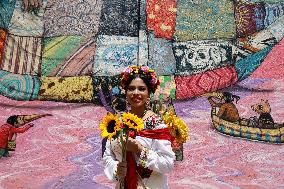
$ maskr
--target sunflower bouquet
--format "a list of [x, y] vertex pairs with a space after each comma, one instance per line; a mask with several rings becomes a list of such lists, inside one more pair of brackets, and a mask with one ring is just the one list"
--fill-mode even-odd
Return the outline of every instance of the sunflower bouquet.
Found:
[[188, 132], [188, 128], [184, 121], [178, 117], [176, 115], [173, 108], [169, 108], [169, 110], [164, 113], [162, 117], [163, 117], [163, 120], [170, 130], [171, 134], [175, 137], [176, 142], [180, 144], [184, 143], [189, 139]]
[[[100, 128], [102, 137], [105, 138], [107, 137], [109, 140], [119, 138], [122, 146], [122, 162], [126, 162], [126, 145], [128, 141], [129, 136], [130, 137], [134, 138], [137, 134], [140, 131], [144, 129], [144, 123], [142, 119], [133, 114], [128, 112], [124, 112], [122, 115], [109, 113], [105, 116], [100, 124]], [[123, 183], [124, 185], [124, 180], [120, 180], [120, 188], [124, 188]]]

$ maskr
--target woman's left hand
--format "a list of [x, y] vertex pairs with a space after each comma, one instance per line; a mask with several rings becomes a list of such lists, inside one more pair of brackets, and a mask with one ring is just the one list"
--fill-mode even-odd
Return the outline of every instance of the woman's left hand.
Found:
[[141, 152], [143, 148], [143, 146], [136, 140], [130, 137], [129, 136], [126, 148], [127, 150], [128, 151], [136, 153], [139, 155]]

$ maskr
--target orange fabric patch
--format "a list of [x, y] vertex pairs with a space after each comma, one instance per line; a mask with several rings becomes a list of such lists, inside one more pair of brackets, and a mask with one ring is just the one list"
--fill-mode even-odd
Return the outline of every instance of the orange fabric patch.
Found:
[[7, 32], [5, 30], [1, 29], [0, 30], [0, 64], [1, 66], [3, 54], [5, 41], [7, 36]]
[[147, 19], [147, 28], [150, 30], [154, 30], [155, 37], [159, 37], [168, 39], [172, 39], [175, 31], [176, 17], [176, 10], [177, 12], [176, 5], [176, 0], [148, 0], [147, 3], [146, 9]]

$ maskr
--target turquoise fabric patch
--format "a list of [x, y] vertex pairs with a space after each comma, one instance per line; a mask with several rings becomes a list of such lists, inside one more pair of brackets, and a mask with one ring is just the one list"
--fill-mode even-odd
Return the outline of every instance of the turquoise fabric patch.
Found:
[[230, 39], [236, 37], [236, 29], [234, 13], [234, 6], [232, 0], [213, 0], [209, 1], [199, 0], [192, 1], [182, 0], [177, 1], [177, 7], [176, 30], [174, 36], [177, 41], [201, 40], [202, 39], [219, 39], [217, 38]]
[[13, 74], [9, 72], [5, 71], [0, 71], [0, 94], [9, 98], [16, 100], [24, 100], [22, 101], [36, 100], [38, 96], [38, 93], [40, 89], [40, 81], [38, 77], [36, 76]]
[[15, 6], [15, 4], [16, 0], [1, 0], [0, 3], [0, 27], [3, 28], [8, 29], [11, 19]]
[[252, 55], [240, 60], [236, 62], [235, 67], [239, 81], [241, 81], [249, 77], [261, 64], [268, 54], [272, 49], [272, 47], [268, 47]]
[[149, 61], [148, 66], [156, 71], [157, 75], [161, 76], [162, 75], [172, 75], [175, 73], [176, 65], [175, 57], [174, 56], [172, 46], [172, 42], [169, 41], [165, 39], [160, 38], [156, 38], [155, 39], [154, 34], [150, 33], [149, 36]]

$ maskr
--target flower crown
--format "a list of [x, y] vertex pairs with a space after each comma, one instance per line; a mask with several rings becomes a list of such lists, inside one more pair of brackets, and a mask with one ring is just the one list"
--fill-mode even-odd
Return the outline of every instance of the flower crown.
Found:
[[148, 66], [130, 66], [126, 68], [121, 73], [121, 83], [120, 83], [123, 89], [125, 89], [127, 81], [131, 78], [130, 77], [137, 74], [138, 75], [143, 75], [148, 79], [151, 86], [150, 87], [153, 91], [154, 93], [160, 83], [159, 80], [158, 80], [154, 70], [149, 68]]

